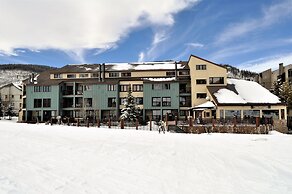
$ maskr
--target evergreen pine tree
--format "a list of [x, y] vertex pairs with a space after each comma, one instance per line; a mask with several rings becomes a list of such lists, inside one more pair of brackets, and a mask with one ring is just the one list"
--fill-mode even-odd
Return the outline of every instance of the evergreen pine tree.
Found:
[[135, 101], [135, 97], [132, 94], [131, 86], [129, 86], [129, 89], [127, 97], [125, 102], [124, 104], [125, 106], [126, 107], [121, 110], [121, 114], [120, 119], [125, 119], [123, 120], [128, 121], [132, 122], [135, 121], [140, 118], [141, 111], [139, 107], [137, 107], [137, 105]]

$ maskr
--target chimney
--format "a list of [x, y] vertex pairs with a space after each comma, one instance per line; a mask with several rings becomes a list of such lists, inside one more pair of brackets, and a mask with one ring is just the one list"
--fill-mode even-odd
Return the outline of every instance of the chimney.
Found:
[[103, 63], [102, 66], [103, 67], [102, 70], [103, 71], [102, 74], [103, 78], [102, 79], [103, 83], [105, 80], [105, 63]]
[[279, 75], [282, 75], [284, 72], [284, 68], [283, 63], [280, 63], [279, 66]]
[[177, 62], [175, 60], [175, 80], [177, 80], [177, 72], [178, 74], [177, 67]]
[[102, 70], [102, 65], [100, 63], [99, 68], [99, 80], [101, 83], [102, 76], [101, 78]]

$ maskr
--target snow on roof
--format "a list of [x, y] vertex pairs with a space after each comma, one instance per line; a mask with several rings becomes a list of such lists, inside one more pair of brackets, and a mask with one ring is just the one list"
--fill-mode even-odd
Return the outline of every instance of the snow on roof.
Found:
[[280, 103], [280, 101], [278, 97], [265, 88], [259, 84], [255, 82], [251, 81], [242, 80], [236, 79], [228, 79], [228, 84], [234, 84], [235, 86], [235, 88], [239, 95], [248, 103]]
[[22, 86], [21, 83], [17, 82], [13, 83], [12, 83], [17, 89], [22, 90]]
[[273, 104], [280, 103], [279, 98], [263, 87], [257, 83], [252, 81], [241, 80], [237, 79], [228, 79], [227, 83], [230, 85], [234, 85], [235, 91], [230, 90], [226, 88], [219, 89], [214, 95], [219, 103], [234, 104], [238, 104], [257, 103], [269, 103]]
[[215, 106], [213, 102], [209, 101], [206, 102], [201, 104], [194, 107], [195, 109], [206, 108], [214, 108]]
[[[108, 63], [108, 65], [113, 65], [112, 68], [112, 70], [150, 70], [167, 69], [175, 69], [175, 63], [174, 61], [168, 62], [152, 62], [134, 63]], [[182, 63], [177, 63], [177, 69], [182, 69], [186, 66], [182, 64], [180, 64]]]
[[168, 81], [173, 81], [177, 78], [173, 77], [169, 77], [171, 78], [144, 78], [144, 80], [152, 81], [156, 82], [155, 81], [157, 82]]
[[218, 102], [221, 103], [233, 103], [231, 104], [240, 103], [246, 103], [246, 101], [234, 92], [225, 88], [221, 88], [223, 89], [219, 89], [214, 95], [216, 96]]

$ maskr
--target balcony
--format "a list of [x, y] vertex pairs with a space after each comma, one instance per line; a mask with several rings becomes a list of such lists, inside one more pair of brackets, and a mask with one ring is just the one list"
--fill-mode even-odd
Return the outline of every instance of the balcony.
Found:
[[62, 93], [64, 95], [73, 95], [74, 94], [73, 90], [63, 90]]

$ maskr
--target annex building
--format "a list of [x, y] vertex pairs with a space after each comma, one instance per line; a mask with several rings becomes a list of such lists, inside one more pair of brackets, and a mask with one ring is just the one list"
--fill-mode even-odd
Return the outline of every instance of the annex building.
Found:
[[[242, 84], [239, 80], [227, 79], [227, 68], [199, 57], [191, 55], [188, 61], [174, 61], [135, 63], [95, 64], [67, 65], [61, 68], [47, 71], [32, 77], [24, 82], [23, 91], [23, 108], [21, 117], [23, 121], [46, 121], [53, 117], [59, 116], [73, 118], [82, 118], [89, 117], [102, 119], [118, 119], [129, 90], [131, 90], [137, 105], [142, 111], [141, 119], [146, 120], [150, 119], [157, 120], [162, 119], [167, 113], [176, 116], [180, 119], [185, 119], [189, 116], [207, 118], [224, 118], [237, 116], [243, 118], [246, 116], [263, 116], [272, 117], [276, 119], [286, 119], [286, 107], [281, 103], [277, 97], [255, 82], [246, 81]], [[258, 93], [255, 94], [256, 91], [261, 92], [262, 96]], [[250, 89], [256, 87], [255, 91]]]

